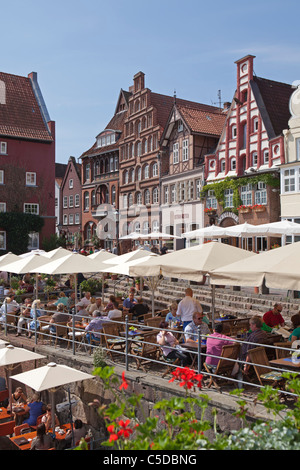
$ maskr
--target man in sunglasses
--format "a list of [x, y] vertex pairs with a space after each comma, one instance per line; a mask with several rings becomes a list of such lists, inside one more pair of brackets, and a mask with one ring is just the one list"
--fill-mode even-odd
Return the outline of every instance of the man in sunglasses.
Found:
[[284, 326], [285, 323], [283, 318], [281, 314], [283, 308], [281, 303], [275, 303], [272, 310], [267, 311], [263, 316], [263, 322], [268, 326], [272, 328], [274, 328]]

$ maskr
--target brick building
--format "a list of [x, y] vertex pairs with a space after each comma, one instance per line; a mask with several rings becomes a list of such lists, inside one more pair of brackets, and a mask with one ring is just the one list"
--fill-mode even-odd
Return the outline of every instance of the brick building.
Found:
[[[161, 190], [161, 231], [180, 236], [183, 232], [195, 230], [202, 227], [204, 222], [203, 205], [200, 197], [204, 182], [204, 155], [215, 150], [225, 122], [227, 112], [213, 106], [197, 103], [178, 104], [176, 98], [161, 139], [161, 150], [160, 154], [161, 168], [160, 186]], [[183, 241], [177, 241], [177, 247]]]
[[[249, 55], [236, 61], [237, 73], [237, 86], [216, 151], [205, 156], [205, 179], [207, 184], [204, 189], [206, 200], [206, 207], [205, 226], [214, 223], [221, 226], [228, 226], [246, 222], [256, 225], [276, 221], [280, 219], [279, 176], [279, 165], [285, 162], [283, 131], [287, 126], [289, 115], [289, 100], [293, 90], [291, 85], [257, 77], [254, 73], [253, 68], [254, 56]], [[272, 240], [262, 237], [250, 237], [241, 241], [245, 248], [257, 251], [265, 250]]]
[[[0, 72], [0, 211], [5, 212], [21, 212], [37, 214], [44, 219], [44, 225], [40, 233], [36, 232], [30, 232], [29, 249], [41, 247], [43, 238], [47, 238], [55, 232], [55, 122], [51, 121], [37, 80], [37, 74], [33, 72], [26, 77], [19, 76]], [[6, 250], [6, 234], [0, 229], [0, 250]]]
[[67, 167], [61, 185], [60, 192], [61, 190], [60, 199], [60, 209], [61, 219], [59, 225], [59, 234], [66, 238], [67, 247], [78, 249], [79, 248], [81, 236], [81, 222], [82, 210], [81, 187], [81, 165], [77, 163], [75, 157], [71, 156], [68, 161]]
[[82, 167], [82, 199], [83, 203], [82, 214], [82, 237], [85, 248], [91, 248], [94, 244], [92, 238], [97, 237], [100, 241], [100, 248], [112, 249], [114, 244], [117, 244], [118, 240], [119, 180], [119, 143], [123, 132], [124, 122], [127, 116], [128, 106], [128, 100], [131, 93], [121, 89], [114, 115], [104, 130], [97, 135], [96, 140], [92, 147], [81, 155]]

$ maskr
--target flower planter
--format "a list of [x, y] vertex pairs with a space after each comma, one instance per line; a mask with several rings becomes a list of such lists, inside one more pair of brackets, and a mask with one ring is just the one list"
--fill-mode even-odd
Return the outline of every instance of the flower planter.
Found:
[[253, 208], [253, 211], [256, 212], [261, 212], [265, 211], [265, 207], [260, 207], [262, 208]]
[[242, 214], [246, 213], [250, 213], [251, 211], [251, 209], [249, 208], [244, 208], [246, 209], [241, 209], [240, 208], [239, 213], [244, 213]]

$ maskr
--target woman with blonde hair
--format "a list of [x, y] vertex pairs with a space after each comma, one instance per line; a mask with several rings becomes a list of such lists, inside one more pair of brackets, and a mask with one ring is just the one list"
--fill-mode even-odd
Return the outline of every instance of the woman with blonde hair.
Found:
[[39, 328], [39, 323], [37, 320], [37, 326], [35, 323], [35, 314], [37, 318], [43, 315], [42, 311], [40, 308], [41, 304], [41, 300], [39, 299], [35, 299], [32, 303], [31, 309], [30, 312], [30, 316], [32, 319], [32, 320], [28, 325], [28, 331], [29, 329], [28, 337], [31, 338], [32, 334], [32, 333], [34, 330]]

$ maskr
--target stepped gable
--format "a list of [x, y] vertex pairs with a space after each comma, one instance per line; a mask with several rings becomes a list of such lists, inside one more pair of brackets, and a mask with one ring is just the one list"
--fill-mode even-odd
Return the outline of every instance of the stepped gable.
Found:
[[1, 95], [0, 104], [0, 135], [10, 137], [50, 142], [54, 141], [45, 122], [41, 113], [38, 102], [34, 93], [30, 78], [0, 72], [0, 91]]
[[[284, 129], [288, 128], [288, 122], [290, 118], [289, 103], [290, 97], [294, 90], [294, 88], [289, 84], [258, 77], [254, 77], [250, 83], [258, 105], [263, 118], [266, 112], [272, 128], [270, 129], [266, 125], [269, 136], [272, 137], [279, 136]], [[257, 96], [257, 91], [259, 92], [260, 96]]]

